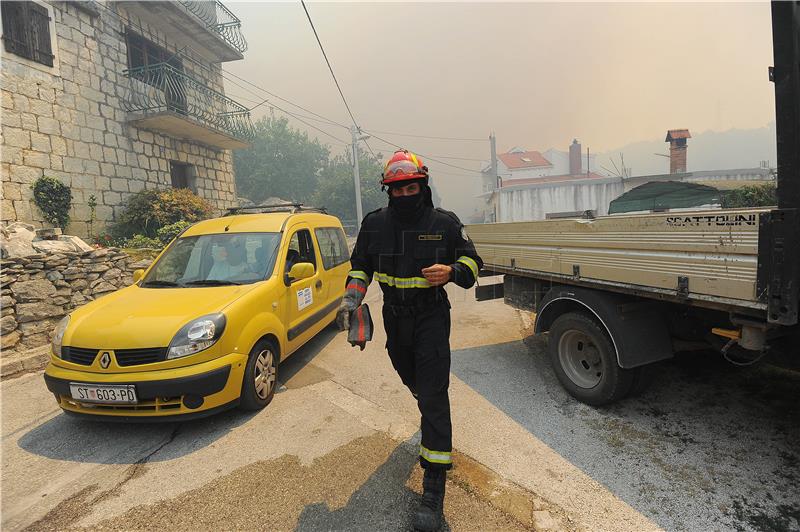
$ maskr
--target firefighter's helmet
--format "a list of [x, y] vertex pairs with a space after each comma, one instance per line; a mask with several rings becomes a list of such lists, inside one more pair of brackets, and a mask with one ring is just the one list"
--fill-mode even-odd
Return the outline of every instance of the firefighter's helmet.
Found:
[[383, 171], [381, 184], [387, 186], [407, 181], [419, 179], [428, 179], [428, 170], [419, 157], [405, 149], [401, 149], [396, 151], [386, 164]]

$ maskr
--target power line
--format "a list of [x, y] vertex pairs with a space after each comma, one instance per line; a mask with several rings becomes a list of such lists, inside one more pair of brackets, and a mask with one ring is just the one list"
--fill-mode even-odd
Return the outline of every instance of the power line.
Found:
[[[478, 174], [482, 174], [482, 172], [475, 170], [459, 166], [437, 159], [432, 156], [421, 153], [417, 154], [429, 160], [451, 167], [461, 170]], [[379, 136], [373, 133], [375, 132], [363, 130], [372, 136], [377, 139], [385, 143], [395, 147], [399, 149], [403, 149], [403, 147], [399, 145], [389, 141]]]
[[345, 106], [351, 118], [353, 123], [358, 130], [358, 125], [348, 104], [338, 81], [334, 73], [333, 69], [322, 44], [306, 6], [303, 0], [301, 0], [301, 3], [317, 41], [324, 58], [327, 64], [331, 74]]
[[305, 117], [309, 119], [324, 122], [344, 128], [349, 129], [346, 125], [323, 116], [280, 96], [269, 91], [245, 79], [230, 72], [222, 70], [222, 77], [233, 84], [254, 95], [259, 96], [255, 92], [227, 77], [225, 74], [228, 74], [270, 96], [287, 103], [317, 117], [318, 118]]
[[461, 157], [450, 156], [436, 155], [436, 157], [444, 159], [459, 160], [476, 162], [480, 162], [482, 163], [486, 162], [486, 159], [471, 158]]
[[453, 137], [435, 136], [417, 135], [383, 131], [375, 131], [375, 132], [388, 135], [416, 138], [439, 140], [464, 141], [486, 142], [489, 140], [485, 138], [461, 138]]
[[349, 145], [346, 141], [339, 138], [305, 121], [293, 113], [286, 110], [278, 106], [271, 102], [271, 106], [283, 113], [294, 118], [307, 126], [320, 132], [334, 139], [340, 143], [345, 146]]

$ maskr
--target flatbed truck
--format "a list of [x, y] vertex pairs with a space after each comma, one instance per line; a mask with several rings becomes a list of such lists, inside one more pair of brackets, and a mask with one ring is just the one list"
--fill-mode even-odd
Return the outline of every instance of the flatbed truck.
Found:
[[778, 148], [777, 207], [671, 212], [468, 225], [468, 232], [484, 262], [481, 277], [502, 275], [502, 284], [483, 284], [475, 290], [479, 300], [503, 297], [508, 304], [535, 313], [534, 334], [549, 332], [548, 357], [560, 382], [574, 398], [591, 405], [604, 405], [642, 391], [655, 376], [656, 363], [672, 357], [676, 351], [715, 348], [736, 364], [756, 363], [781, 341], [786, 354], [800, 362], [798, 307], [800, 300], [800, 42], [800, 2], [772, 2], [774, 60], [770, 75], [775, 84]]

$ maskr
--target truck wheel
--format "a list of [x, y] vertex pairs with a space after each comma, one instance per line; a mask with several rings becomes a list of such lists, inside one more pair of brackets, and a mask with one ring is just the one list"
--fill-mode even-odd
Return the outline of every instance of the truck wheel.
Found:
[[605, 405], [623, 398], [630, 390], [633, 379], [633, 373], [618, 366], [615, 350], [607, 332], [602, 326], [585, 314], [575, 312], [562, 315], [555, 320], [550, 328], [548, 350], [551, 363], [557, 377], [566, 390], [579, 401], [595, 406]]
[[249, 356], [243, 379], [240, 404], [240, 408], [244, 410], [258, 410], [267, 406], [273, 399], [277, 384], [278, 351], [270, 340], [262, 340], [256, 344]]

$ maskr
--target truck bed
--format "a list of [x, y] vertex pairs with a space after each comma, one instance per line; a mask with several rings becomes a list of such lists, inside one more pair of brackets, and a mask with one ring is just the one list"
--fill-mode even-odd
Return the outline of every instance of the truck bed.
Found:
[[490, 272], [508, 273], [575, 284], [593, 285], [667, 299], [703, 302], [715, 307], [730, 306], [762, 311], [767, 306], [758, 292], [759, 221], [766, 208], [750, 209], [697, 211], [607, 216], [587, 219], [561, 219], [527, 222], [476, 224], [467, 226], [467, 230], [484, 262], [484, 269]]

